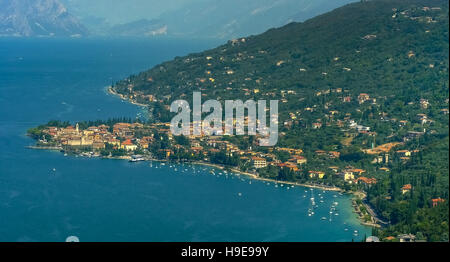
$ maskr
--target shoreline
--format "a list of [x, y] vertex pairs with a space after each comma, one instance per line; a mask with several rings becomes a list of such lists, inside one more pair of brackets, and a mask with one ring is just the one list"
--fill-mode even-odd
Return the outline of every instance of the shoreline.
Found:
[[[235, 169], [230, 169], [234, 172], [242, 174], [250, 177], [256, 180], [258, 180], [277, 183], [287, 184], [296, 186], [300, 186], [304, 187], [321, 189], [331, 191], [341, 192], [345, 192], [346, 191], [342, 189], [337, 187], [319, 186], [321, 185], [304, 184], [295, 182], [283, 181], [260, 177], [256, 174], [245, 172]], [[144, 104], [138, 103], [128, 98], [123, 95], [116, 92], [112, 89], [112, 86], [107, 86], [107, 92], [113, 95], [118, 96], [122, 99], [120, 100], [126, 101], [132, 104], [140, 106], [149, 106]], [[221, 169], [223, 169], [226, 167], [216, 164], [201, 162], [196, 161], [198, 162], [193, 162], [194, 164], [203, 165], [209, 166]]]
[[[231, 169], [231, 171], [245, 175], [250, 177], [256, 180], [271, 182], [283, 184], [286, 184], [311, 188], [324, 189], [322, 190], [341, 192], [346, 192], [342, 189], [337, 187], [332, 187], [316, 185], [308, 184], [297, 183], [297, 182], [282, 181], [266, 178], [261, 177], [256, 174], [246, 172], [235, 169]], [[138, 103], [128, 98], [123, 95], [116, 92], [112, 89], [112, 86], [107, 86], [107, 92], [112, 95], [119, 96], [121, 100], [126, 101], [132, 104], [144, 107], [145, 106], [149, 106], [144, 104]], [[201, 162], [192, 162], [193, 164], [202, 165], [223, 169], [227, 167], [216, 164]], [[148, 161], [155, 161], [155, 159], [152, 159]], [[165, 160], [158, 160], [161, 161], [167, 161]]]
[[[230, 168], [231, 171], [237, 173], [247, 176], [254, 180], [261, 181], [269, 182], [277, 184], [283, 184], [302, 187], [318, 189], [328, 191], [338, 192], [352, 195], [351, 203], [355, 203], [355, 199], [359, 199], [362, 201], [362, 205], [368, 210], [370, 210], [369, 213], [371, 220], [376, 222], [366, 222], [360, 214], [359, 207], [356, 205], [352, 205], [354, 213], [358, 214], [358, 219], [361, 225], [372, 227], [379, 228], [386, 224], [378, 218], [373, 210], [366, 202], [366, 193], [359, 191], [346, 191], [341, 188], [334, 186], [324, 186], [311, 184], [307, 184], [287, 181], [281, 181], [273, 179], [261, 177], [256, 174], [246, 172], [236, 169]], [[192, 162], [192, 164], [201, 165], [212, 167], [220, 169], [224, 169], [227, 167], [216, 164], [201, 162]]]
[[25, 146], [25, 148], [30, 149], [46, 150], [59, 151], [63, 150], [63, 148], [59, 146], [40, 146], [34, 145], [36, 146]]
[[[337, 187], [332, 187], [317, 185], [300, 183], [288, 181], [282, 181], [269, 178], [260, 177], [258, 174], [251, 173], [239, 170], [234, 168], [229, 168], [232, 172], [241, 174], [249, 177], [255, 180], [270, 182], [278, 184], [284, 184], [288, 185], [304, 187], [320, 189], [328, 191], [342, 192], [346, 192], [342, 189]], [[208, 163], [202, 162], [192, 162], [192, 164], [194, 164], [208, 166], [220, 169], [224, 169], [227, 167], [217, 164]]]
[[[283, 184], [287, 185], [318, 189], [328, 191], [338, 192], [353, 195], [352, 203], [355, 203], [355, 199], [357, 198], [361, 200], [364, 207], [368, 210], [370, 210], [369, 213], [371, 220], [376, 222], [370, 222], [362, 221], [363, 217], [359, 215], [359, 206], [352, 204], [354, 211], [357, 215], [361, 225], [373, 227], [382, 227], [380, 221], [377, 217], [373, 215], [374, 211], [365, 203], [366, 195], [364, 192], [358, 191], [346, 191], [341, 188], [334, 186], [326, 186], [300, 183], [296, 182], [275, 180], [275, 179], [261, 177], [257, 174], [247, 172], [239, 170], [235, 168], [231, 168], [218, 164], [209, 163], [200, 161], [194, 161], [192, 162], [186, 162], [184, 163], [195, 165], [199, 165], [211, 167], [223, 170], [227, 168], [232, 172], [249, 177], [254, 180], [268, 182], [278, 184]], [[94, 155], [88, 156], [80, 154], [74, 154], [70, 156], [92, 158], [116, 160], [127, 160], [129, 161], [133, 158], [130, 156], [108, 156]], [[26, 146], [26, 148], [32, 149], [60, 151], [64, 149], [62, 147], [54, 146], [39, 146]], [[180, 162], [176, 162], [164, 159], [147, 158], [141, 162], [148, 162], [152, 161], [161, 162], [167, 162], [182, 163]]]
[[[373, 222], [369, 222], [363, 221], [363, 218], [360, 214], [359, 208], [357, 205], [353, 205], [354, 211], [358, 216], [361, 225], [379, 228], [387, 224], [381, 221], [371, 207], [366, 202], [366, 194], [358, 191], [346, 191], [341, 188], [334, 186], [326, 186], [285, 181], [281, 181], [273, 179], [261, 177], [257, 174], [242, 171], [234, 168], [230, 168], [231, 171], [251, 178], [251, 179], [279, 184], [283, 184], [324, 190], [350, 194], [353, 195], [352, 202], [355, 202], [355, 199], [360, 199], [363, 205], [369, 212], [370, 217]], [[107, 86], [106, 89], [108, 94], [118, 96], [122, 100], [141, 107], [147, 107], [148, 105], [139, 103], [126, 97], [125, 96], [114, 91], [112, 86]], [[192, 162], [187, 162], [190, 164], [207, 166], [223, 170], [228, 167], [222, 165], [197, 161]], [[90, 158], [94, 158], [118, 160], [132, 160], [131, 156], [109, 157], [111, 156], [87, 156]], [[36, 149], [62, 150], [62, 147], [51, 147], [29, 146], [27, 148]], [[143, 161], [147, 161], [170, 162], [170, 160], [151, 159], [147, 159]], [[77, 156], [88, 157], [80, 155], [75, 155]]]
[[149, 105], [145, 104], [139, 103], [128, 98], [123, 95], [118, 93], [113, 90], [112, 86], [108, 86], [106, 87], [107, 93], [108, 93], [112, 95], [117, 96], [123, 101], [125, 101], [130, 103], [134, 105], [136, 105], [142, 107], [146, 107]]

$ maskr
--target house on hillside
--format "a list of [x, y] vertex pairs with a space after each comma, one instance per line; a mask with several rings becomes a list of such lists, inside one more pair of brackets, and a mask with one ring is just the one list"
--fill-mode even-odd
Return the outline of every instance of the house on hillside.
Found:
[[406, 184], [401, 188], [402, 194], [406, 194], [406, 193], [410, 192], [411, 188], [412, 190], [412, 185], [410, 184]]
[[267, 167], [267, 163], [266, 159], [259, 157], [254, 156], [253, 158], [252, 156], [252, 161], [253, 167], [257, 169]]
[[137, 149], [137, 145], [133, 144], [131, 140], [129, 139], [125, 140], [121, 145], [121, 148], [127, 151], [135, 151]]

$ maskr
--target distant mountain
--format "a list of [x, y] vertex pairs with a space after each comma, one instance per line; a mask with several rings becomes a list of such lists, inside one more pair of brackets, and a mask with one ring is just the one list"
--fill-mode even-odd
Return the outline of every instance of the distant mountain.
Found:
[[129, 23], [121, 24], [111, 27], [108, 31], [109, 35], [116, 36], [150, 36], [163, 35], [167, 34], [167, 25], [163, 24], [160, 20], [150, 20], [143, 19]]
[[87, 34], [87, 29], [73, 16], [65, 8], [58, 0], [0, 0], [0, 36], [81, 36]]
[[113, 25], [124, 24], [143, 19], [147, 19], [150, 20], [158, 18], [161, 14], [181, 8], [203, 0], [152, 0], [60, 0], [67, 8], [70, 12], [80, 18], [80, 20], [87, 24], [91, 21], [84, 21], [86, 20], [92, 20], [92, 18], [103, 19], [106, 24]]
[[159, 1], [155, 0], [98, 0], [94, 1], [86, 0], [61, 0], [89, 29], [95, 35], [126, 36], [150, 36], [162, 34], [184, 37], [232, 39], [241, 36], [261, 33], [273, 27], [279, 27], [294, 21], [300, 22], [357, 0], [226, 0], [192, 0], [188, 1], [176, 0]]
[[172, 35], [184, 36], [207, 37], [229, 39], [249, 35], [261, 33], [273, 27], [279, 27], [291, 22], [301, 22], [318, 15], [332, 10], [336, 8], [355, 1], [356, 0], [248, 0], [244, 1], [238, 0], [205, 0], [161, 15], [160, 19], [166, 22], [168, 26], [168, 33]]

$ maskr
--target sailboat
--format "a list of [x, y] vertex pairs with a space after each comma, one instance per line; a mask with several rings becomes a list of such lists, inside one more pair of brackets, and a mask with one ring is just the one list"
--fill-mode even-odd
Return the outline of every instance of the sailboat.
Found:
[[315, 203], [314, 192], [315, 191], [311, 190], [311, 198], [310, 198], [312, 206], [315, 206]]

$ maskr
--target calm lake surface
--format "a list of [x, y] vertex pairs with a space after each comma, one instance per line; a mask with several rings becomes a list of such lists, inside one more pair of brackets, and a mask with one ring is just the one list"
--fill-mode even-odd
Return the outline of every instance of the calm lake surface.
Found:
[[[25, 135], [28, 128], [54, 120], [82, 121], [126, 116], [133, 117], [145, 113], [143, 109], [125, 102], [106, 93], [105, 88], [110, 83], [178, 56], [214, 47], [223, 43], [211, 41], [166, 40], [82, 39], [71, 40], [49, 39], [0, 39], [0, 241], [64, 241], [69, 236], [77, 236], [82, 241], [353, 241], [360, 241], [365, 234], [370, 235], [370, 228], [361, 226], [352, 211], [350, 196], [299, 187], [292, 188], [249, 179], [242, 175], [211, 173], [209, 167], [142, 162], [130, 163], [126, 161], [73, 157], [66, 157], [58, 152], [26, 149], [35, 142]], [[311, 217], [307, 215], [313, 195], [318, 206]], [[330, 214], [330, 207], [337, 201], [337, 212]]]

